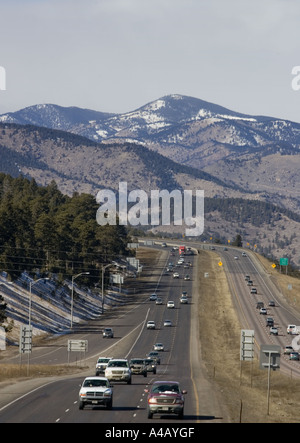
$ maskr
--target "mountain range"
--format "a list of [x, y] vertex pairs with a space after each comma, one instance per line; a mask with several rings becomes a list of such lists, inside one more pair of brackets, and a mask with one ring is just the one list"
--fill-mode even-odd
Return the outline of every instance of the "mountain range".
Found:
[[[272, 117], [246, 115], [196, 98], [173, 94], [151, 102], [134, 111], [121, 114], [101, 112], [75, 107], [63, 107], [52, 104], [37, 105], [0, 116], [0, 128], [1, 170], [15, 175], [21, 173], [36, 179], [38, 183], [46, 184], [53, 178], [62, 191], [70, 195], [73, 191], [95, 193], [99, 188], [108, 187], [116, 190], [120, 181], [127, 181], [128, 188], [149, 190], [155, 187], [171, 189], [204, 189], [206, 197], [215, 198], [238, 198], [267, 202], [300, 214], [299, 158], [300, 152], [300, 124]], [[296, 228], [294, 220], [290, 228], [287, 222], [283, 223], [286, 237]], [[215, 229], [222, 224], [216, 213]], [[267, 228], [264, 234], [268, 239], [272, 237]]]

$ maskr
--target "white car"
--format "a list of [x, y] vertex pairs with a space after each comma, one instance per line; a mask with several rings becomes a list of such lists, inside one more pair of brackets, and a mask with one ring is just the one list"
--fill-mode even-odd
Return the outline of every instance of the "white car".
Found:
[[82, 410], [87, 405], [104, 405], [108, 409], [112, 409], [113, 397], [113, 391], [111, 387], [110, 383], [108, 379], [104, 377], [87, 377], [83, 382], [79, 392], [79, 409]]
[[109, 361], [110, 361], [112, 357], [99, 357], [96, 364], [96, 373], [95, 375], [97, 376], [102, 373], [103, 375], [105, 372], [105, 370]]
[[128, 360], [126, 359], [111, 359], [108, 363], [108, 364], [105, 370], [105, 377], [110, 381], [123, 381], [127, 383], [127, 384], [131, 384], [131, 371]]
[[173, 275], [174, 280], [176, 278], [180, 278], [178, 271], [177, 273], [176, 271]]
[[171, 320], [164, 320], [164, 325], [163, 323], [164, 327], [171, 327], [172, 325], [172, 324]]
[[175, 304], [174, 301], [168, 301], [167, 304], [167, 308], [175, 308]]
[[157, 295], [154, 293], [150, 295], [150, 301], [156, 301], [157, 299]]
[[161, 343], [155, 343], [153, 347], [154, 351], [164, 351], [164, 345]]
[[163, 300], [161, 298], [157, 298], [156, 302], [154, 303], [157, 305], [162, 305], [163, 304]]
[[156, 325], [154, 321], [148, 321], [147, 324], [147, 329], [155, 329], [156, 327]]
[[181, 296], [180, 301], [181, 304], [188, 304], [188, 297], [186, 296]]

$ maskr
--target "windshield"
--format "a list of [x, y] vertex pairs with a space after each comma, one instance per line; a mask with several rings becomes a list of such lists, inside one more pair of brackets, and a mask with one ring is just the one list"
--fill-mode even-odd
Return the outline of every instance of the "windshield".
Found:
[[99, 379], [92, 379], [88, 380], [85, 380], [83, 386], [84, 387], [108, 387], [110, 386], [108, 381]]
[[111, 361], [108, 363], [108, 367], [128, 367], [128, 362], [126, 361]]
[[168, 392], [179, 393], [179, 386], [176, 384], [163, 384], [159, 385], [154, 385], [152, 388], [152, 392], [155, 393], [163, 393]]

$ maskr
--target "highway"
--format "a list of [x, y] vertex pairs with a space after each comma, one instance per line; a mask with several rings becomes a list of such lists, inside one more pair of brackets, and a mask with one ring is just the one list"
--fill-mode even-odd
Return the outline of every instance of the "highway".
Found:
[[[294, 336], [288, 335], [286, 330], [288, 324], [299, 324], [299, 316], [292, 307], [288, 305], [284, 298], [278, 289], [274, 284], [255, 255], [247, 251], [245, 257], [242, 256], [242, 252], [237, 248], [227, 248], [228, 250], [224, 252], [224, 247], [215, 246], [215, 250], [224, 266], [226, 272], [229, 285], [240, 321], [244, 329], [255, 330], [255, 337], [256, 351], [258, 355], [261, 344], [279, 345], [283, 349], [287, 345], [291, 345]], [[281, 353], [281, 366], [280, 370], [290, 376], [296, 377], [300, 376], [300, 361], [290, 361], [289, 356]], [[266, 326], [266, 317], [271, 317], [274, 321], [274, 325], [278, 330], [278, 336], [270, 335], [270, 328]], [[250, 294], [251, 287], [247, 286], [245, 278], [248, 274], [253, 282], [253, 287], [257, 288], [257, 294]], [[263, 302], [267, 311], [267, 315], [260, 314], [260, 309], [256, 309], [257, 302]], [[276, 306], [269, 306], [269, 301], [274, 301]]]
[[[31, 363], [48, 364], [59, 364], [68, 362], [67, 341], [70, 337], [89, 341], [88, 354], [80, 357], [87, 369], [78, 376], [71, 376], [52, 381], [20, 398], [10, 405], [0, 404], [0, 423], [100, 423], [113, 424], [164, 423], [175, 424], [228, 422], [227, 412], [213, 383], [207, 379], [201, 356], [201, 349], [198, 338], [198, 330], [200, 326], [197, 321], [198, 304], [201, 300], [201, 292], [197, 287], [197, 273], [202, 272], [197, 265], [197, 255], [185, 257], [186, 261], [190, 261], [192, 266], [185, 270], [181, 264], [175, 269], [180, 275], [180, 279], [174, 279], [172, 273], [165, 273], [169, 262], [177, 263], [178, 253], [174, 256], [170, 247], [163, 249], [158, 246], [162, 253], [162, 257], [139, 299], [129, 305], [116, 309], [102, 319], [93, 321], [79, 327], [74, 335], [62, 338], [48, 347], [35, 348], [31, 357]], [[256, 353], [262, 344], [277, 344], [282, 348], [290, 344], [293, 337], [288, 335], [286, 331], [287, 323], [299, 324], [299, 318], [292, 308], [287, 304], [254, 254], [249, 251], [244, 258], [239, 249], [215, 246], [216, 266], [221, 261], [227, 276], [229, 286], [242, 328], [255, 330]], [[94, 375], [94, 368], [98, 355], [127, 358], [146, 356], [156, 342], [164, 343], [165, 351], [161, 353], [161, 363], [158, 367], [157, 374], [148, 373], [147, 378], [135, 375], [131, 386], [114, 382], [114, 398], [112, 411], [105, 410], [101, 407], [88, 407], [82, 411], [78, 409], [78, 398], [79, 386], [86, 375]], [[152, 420], [147, 419], [145, 389], [156, 379], [175, 380], [180, 381], [182, 388], [187, 390], [184, 419], [179, 421], [177, 417], [155, 415]], [[291, 360], [282, 354], [280, 370], [293, 377], [300, 377], [300, 362]], [[262, 301], [267, 309], [267, 316], [272, 317], [279, 330], [279, 336], [271, 336], [265, 322], [266, 316], [260, 314], [256, 306], [257, 301]], [[113, 327], [115, 334], [114, 339], [102, 339], [101, 330], [106, 326]], [[244, 276], [249, 274], [258, 293], [252, 296]], [[164, 300], [162, 306], [148, 299], [153, 291]], [[185, 305], [178, 303], [182, 291], [188, 291], [189, 303]], [[147, 320], [154, 320], [157, 326], [155, 330], [146, 330]], [[175, 309], [168, 309], [166, 304], [169, 299], [175, 302]], [[172, 327], [164, 327], [162, 322], [166, 319], [172, 320]], [[193, 244], [196, 249], [209, 248], [207, 245]], [[184, 274], [189, 274], [192, 280], [186, 282], [183, 278]], [[275, 301], [275, 307], [268, 306], [270, 300]], [[80, 356], [70, 355], [72, 362]], [[11, 361], [17, 361], [17, 354]]]
[[[172, 415], [164, 416], [155, 415], [150, 423], [170, 423], [225, 422], [226, 419], [219, 401], [219, 395], [207, 379], [202, 365], [197, 337], [197, 315], [198, 292], [196, 283], [197, 275], [197, 256], [186, 257], [186, 261], [190, 261], [192, 265], [188, 270], [181, 265], [175, 269], [180, 273], [180, 279], [174, 279], [172, 273], [165, 273], [169, 262], [178, 262], [178, 252], [173, 256], [170, 247], [163, 254], [160, 264], [153, 272], [152, 278], [139, 302], [120, 310], [107, 318], [104, 322], [100, 320], [94, 321], [82, 327], [83, 331], [78, 330], [75, 338], [88, 340], [88, 352], [83, 363], [91, 368], [81, 375], [61, 379], [45, 385], [22, 397], [10, 405], [0, 408], [0, 423], [126, 423], [147, 423], [146, 396], [144, 390], [155, 380], [178, 380], [186, 391], [185, 413], [183, 421]], [[149, 372], [147, 377], [133, 375], [132, 386], [114, 382], [113, 408], [111, 411], [98, 407], [79, 410], [78, 405], [79, 386], [86, 375], [94, 375], [94, 368], [98, 356], [103, 355], [111, 357], [144, 357], [153, 347], [156, 342], [164, 343], [165, 351], [161, 353], [161, 364], [157, 366], [156, 376]], [[36, 348], [31, 356], [31, 362], [42, 364], [67, 362], [66, 340], [71, 337], [64, 337], [58, 345], [52, 347]], [[113, 339], [103, 339], [100, 332], [105, 325], [113, 327], [115, 334]], [[164, 300], [160, 306], [148, 299], [153, 291]], [[189, 304], [180, 304], [179, 300], [183, 290], [188, 292]], [[156, 321], [156, 330], [148, 330], [145, 323], [149, 320]], [[167, 308], [166, 302], [172, 299], [175, 303], [175, 309]], [[162, 322], [166, 319], [171, 320], [172, 327], [164, 327]], [[192, 279], [186, 282], [183, 277], [188, 273]]]

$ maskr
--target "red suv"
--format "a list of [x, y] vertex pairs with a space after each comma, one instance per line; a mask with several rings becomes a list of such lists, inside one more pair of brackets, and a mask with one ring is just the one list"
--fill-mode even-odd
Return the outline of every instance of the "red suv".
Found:
[[184, 414], [184, 395], [188, 392], [181, 389], [179, 383], [176, 381], [155, 381], [150, 389], [144, 389], [148, 393], [147, 404], [148, 418], [151, 419], [155, 413], [164, 414], [175, 414], [182, 419]]

